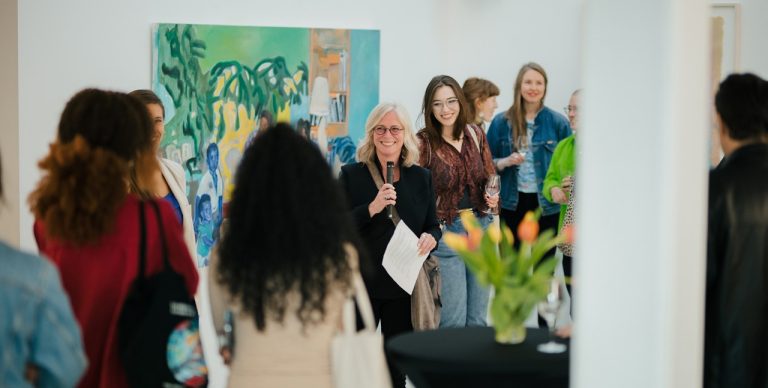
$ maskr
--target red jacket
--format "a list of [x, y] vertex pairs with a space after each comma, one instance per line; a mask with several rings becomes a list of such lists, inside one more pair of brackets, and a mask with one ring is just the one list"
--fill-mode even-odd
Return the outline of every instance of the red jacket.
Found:
[[[81, 327], [89, 366], [78, 387], [127, 387], [127, 381], [117, 350], [117, 324], [123, 303], [138, 272], [140, 226], [138, 208], [140, 203], [137, 197], [129, 195], [117, 214], [114, 227], [105, 233], [96, 244], [77, 246], [49, 238], [46, 234], [44, 224], [39, 220], [35, 221], [34, 232], [40, 252], [56, 264], [61, 274], [63, 286], [69, 296], [76, 317]], [[198, 284], [198, 274], [184, 241], [181, 226], [166, 201], [158, 200], [171, 266], [185, 278], [189, 293], [194, 294]], [[146, 204], [147, 273], [151, 275], [160, 271], [162, 267], [161, 243], [157, 220], [151, 207]]]

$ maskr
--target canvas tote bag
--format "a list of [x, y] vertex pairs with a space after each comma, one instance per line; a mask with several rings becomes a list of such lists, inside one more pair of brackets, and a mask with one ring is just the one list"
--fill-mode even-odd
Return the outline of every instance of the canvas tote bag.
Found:
[[[331, 353], [332, 374], [335, 388], [358, 388], [362, 387], [375, 388], [391, 388], [392, 385], [385, 357], [383, 338], [381, 334], [376, 331], [373, 314], [366, 290], [359, 272], [355, 271], [352, 276], [353, 284], [353, 294], [348, 297], [344, 304], [342, 314], [342, 331], [333, 338], [331, 346]], [[357, 332], [354, 306], [356, 302], [365, 326], [363, 330]]]

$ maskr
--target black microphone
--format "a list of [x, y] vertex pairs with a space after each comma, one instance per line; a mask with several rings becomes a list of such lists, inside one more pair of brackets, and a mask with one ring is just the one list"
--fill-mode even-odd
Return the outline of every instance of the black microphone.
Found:
[[[392, 161], [388, 161], [386, 164], [387, 169], [386, 174], [386, 183], [388, 183], [392, 184], [393, 180], [393, 174], [394, 164]], [[387, 213], [389, 219], [393, 218], [393, 205], [387, 205]]]

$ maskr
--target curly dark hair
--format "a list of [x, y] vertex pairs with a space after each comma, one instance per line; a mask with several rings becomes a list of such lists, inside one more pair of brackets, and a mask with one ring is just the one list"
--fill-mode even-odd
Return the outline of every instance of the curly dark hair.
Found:
[[86, 89], [76, 94], [67, 104], [60, 119], [57, 142], [51, 144], [49, 154], [38, 163], [44, 174], [34, 191], [30, 194], [29, 203], [35, 217], [43, 221], [47, 232], [50, 236], [79, 245], [97, 241], [99, 237], [111, 230], [117, 211], [128, 192], [127, 181], [131, 164], [149, 164], [154, 160], [144, 156], [151, 153], [153, 127], [142, 103], [127, 94], [95, 89]]
[[229, 221], [218, 248], [220, 260], [216, 269], [218, 282], [228, 288], [231, 295], [240, 300], [244, 310], [253, 315], [256, 327], [260, 332], [265, 329], [267, 316], [274, 316], [282, 323], [286, 312], [287, 297], [291, 291], [299, 291], [301, 299], [296, 315], [304, 326], [322, 321], [325, 315], [324, 303], [332, 286], [350, 287], [350, 267], [346, 245], [359, 246], [342, 191], [332, 174], [331, 169], [317, 148], [285, 124], [278, 124], [257, 137], [251, 146], [246, 149], [235, 176], [235, 186], [229, 206]]

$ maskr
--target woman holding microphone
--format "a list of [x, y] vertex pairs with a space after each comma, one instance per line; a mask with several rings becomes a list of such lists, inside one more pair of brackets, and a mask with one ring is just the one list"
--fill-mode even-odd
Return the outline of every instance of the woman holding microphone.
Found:
[[[417, 245], [420, 256], [435, 248], [442, 234], [436, 217], [435, 202], [430, 171], [416, 165], [419, 155], [416, 137], [413, 132], [407, 112], [400, 104], [382, 103], [375, 107], [367, 119], [365, 137], [357, 152], [359, 163], [342, 166], [340, 180], [348, 199], [353, 219], [363, 242], [364, 251], [374, 264], [371, 273], [362, 272], [368, 290], [376, 322], [381, 322], [381, 328], [385, 341], [395, 335], [413, 330], [411, 319], [411, 299], [409, 294], [394, 281], [381, 264], [385, 250], [395, 231], [395, 226], [388, 214], [387, 206], [391, 206], [408, 228], [419, 237]], [[395, 369], [392, 361], [388, 360], [394, 386], [405, 387], [405, 375]], [[393, 164], [392, 182], [387, 181], [387, 163]], [[378, 188], [373, 173], [385, 183]]]

